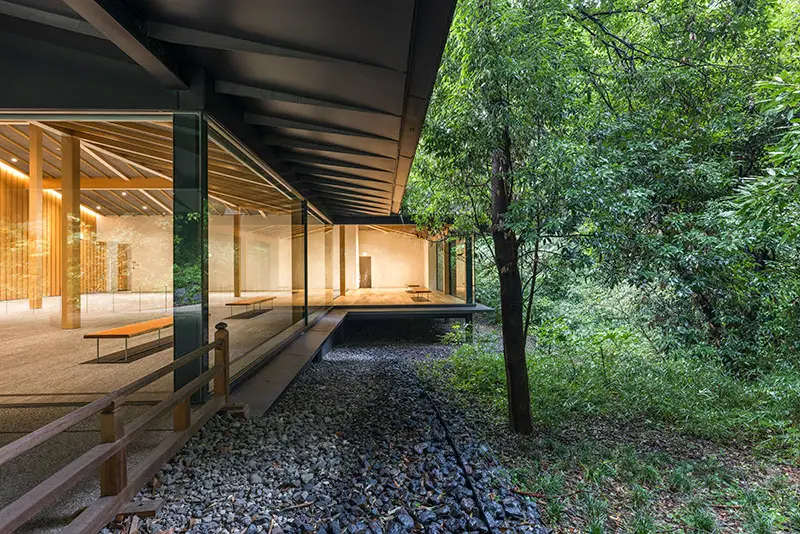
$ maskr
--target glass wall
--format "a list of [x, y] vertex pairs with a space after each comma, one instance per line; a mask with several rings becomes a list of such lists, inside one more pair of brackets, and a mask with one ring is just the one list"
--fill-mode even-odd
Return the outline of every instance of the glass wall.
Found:
[[343, 286], [346, 286], [346, 267], [344, 266], [345, 242], [345, 227], [340, 225], [332, 227], [331, 235], [332, 245], [332, 251], [330, 256], [332, 260], [332, 267], [331, 271], [332, 275], [333, 295], [334, 300], [342, 296], [342, 292]]
[[445, 285], [445, 248], [443, 242], [437, 242], [435, 246], [436, 260], [436, 285], [435, 289], [439, 291], [444, 291]]
[[304, 327], [304, 273], [305, 259], [303, 209], [301, 201], [288, 196], [253, 171], [251, 166], [212, 135], [209, 144], [209, 212], [208, 241], [210, 326], [222, 321], [227, 322], [230, 335], [231, 373], [234, 378], [244, 372], [277, 345]]
[[444, 253], [443, 259], [446, 269], [443, 275], [443, 285], [447, 288], [446, 293], [459, 299], [466, 301], [467, 295], [467, 249], [465, 239], [454, 239], [443, 244]]
[[466, 301], [466, 287], [467, 283], [466, 268], [466, 249], [464, 239], [458, 239], [453, 245], [453, 255], [455, 267], [454, 277], [455, 283], [455, 289], [454, 296]]
[[[112, 391], [160, 367], [213, 337], [215, 323], [227, 322], [230, 333], [233, 377], [241, 374], [333, 305], [388, 305], [457, 304], [464, 301], [466, 278], [463, 244], [432, 243], [412, 225], [330, 225], [256, 163], [235, 142], [209, 123], [207, 151], [197, 149], [206, 132], [201, 115], [188, 113], [101, 121], [67, 119], [32, 123], [22, 120], [0, 124], [0, 331], [7, 339], [26, 339], [0, 355], [5, 370], [0, 385], [10, 403], [47, 395], [57, 402], [88, 402], [98, 393]], [[126, 344], [109, 333], [98, 342], [92, 335], [119, 327], [144, 331]], [[158, 400], [174, 387], [170, 376], [140, 396], [142, 401]], [[150, 147], [148, 154], [130, 155], [128, 148], [137, 145]], [[160, 331], [137, 325], [154, 320], [164, 324]], [[208, 196], [203, 171], [207, 152]], [[185, 344], [182, 335], [190, 330], [191, 338]]]
[[[170, 321], [173, 303], [172, 274], [172, 183], [166, 178], [172, 175], [171, 121], [169, 115], [150, 115], [134, 121], [130, 116], [100, 121], [69, 116], [57, 121], [12, 120], [0, 123], [0, 337], [19, 341], [0, 349], [2, 405], [40, 402], [44, 398], [54, 403], [79, 405], [124, 385], [172, 361], [169, 327], [137, 336], [128, 342], [113, 336], [113, 330], [149, 321]], [[172, 388], [172, 377], [164, 377], [131, 400], [154, 401]], [[146, 143], [154, 155], [131, 156], [124, 148]], [[138, 185], [124, 187], [129, 180]]]
[[308, 214], [308, 301], [309, 319], [313, 320], [319, 313], [323, 312], [333, 305], [333, 227], [312, 214]]

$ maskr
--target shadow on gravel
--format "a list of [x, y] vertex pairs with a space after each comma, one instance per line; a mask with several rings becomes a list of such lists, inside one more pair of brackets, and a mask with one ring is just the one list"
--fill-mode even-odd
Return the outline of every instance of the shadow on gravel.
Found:
[[350, 345], [364, 345], [396, 343], [433, 344], [439, 343], [441, 336], [451, 331], [452, 320], [445, 319], [376, 319], [362, 320], [348, 318], [345, 330], [345, 344]]
[[495, 532], [543, 533], [536, 505], [510, 493], [495, 459], [487, 447], [474, 441], [456, 414], [445, 411], [443, 420], [421, 384], [413, 367], [416, 360], [445, 357], [453, 348], [437, 342], [450, 326], [439, 322], [383, 322], [366, 325], [347, 324], [348, 341], [332, 350], [321, 362], [309, 367], [265, 416], [244, 421], [227, 416], [216, 416], [159, 474], [156, 482], [142, 492], [144, 498], [162, 498], [166, 502], [159, 518], [146, 521], [139, 531], [152, 533], [185, 531], [197, 533], [280, 534], [316, 532], [326, 534], [478, 533]]

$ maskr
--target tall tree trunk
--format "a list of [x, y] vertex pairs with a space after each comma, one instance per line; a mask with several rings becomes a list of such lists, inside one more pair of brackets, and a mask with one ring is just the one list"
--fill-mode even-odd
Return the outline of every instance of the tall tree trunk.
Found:
[[504, 355], [507, 383], [510, 424], [514, 431], [525, 434], [532, 433], [530, 397], [525, 351], [526, 347], [523, 319], [523, 293], [518, 261], [519, 243], [513, 231], [505, 227], [504, 218], [510, 202], [509, 163], [508, 150], [497, 149], [492, 156], [492, 235], [500, 284], [501, 309]]

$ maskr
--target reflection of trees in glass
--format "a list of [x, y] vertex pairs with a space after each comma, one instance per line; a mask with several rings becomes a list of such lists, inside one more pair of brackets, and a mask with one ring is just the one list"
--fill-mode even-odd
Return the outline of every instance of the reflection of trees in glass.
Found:
[[[207, 256], [208, 243], [202, 236], [207, 236], [208, 219], [198, 212], [192, 212], [185, 214], [176, 214], [174, 217], [173, 278], [174, 307], [202, 304], [203, 281], [206, 276], [204, 261]], [[196, 232], [200, 220], [204, 226], [203, 232]]]

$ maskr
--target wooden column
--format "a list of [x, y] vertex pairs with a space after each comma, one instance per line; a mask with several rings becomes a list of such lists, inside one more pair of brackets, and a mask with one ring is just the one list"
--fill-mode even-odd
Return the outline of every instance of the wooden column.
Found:
[[[100, 474], [101, 496], [110, 496], [119, 494], [127, 485], [127, 475], [126, 448], [124, 447], [112, 456], [101, 465]], [[100, 413], [100, 437], [102, 443], [113, 443], [124, 436], [124, 423], [121, 411], [123, 407], [113, 402], [107, 409]]]
[[62, 329], [70, 329], [81, 328], [81, 297], [80, 226], [81, 219], [80, 208], [80, 142], [78, 138], [68, 135], [62, 135], [61, 142], [62, 203], [61, 207], [62, 233], [61, 278], [61, 319]]
[[339, 274], [340, 296], [346, 296], [346, 232], [345, 234], [346, 227], [343, 225], [339, 225], [339, 264], [340, 262]]
[[42, 309], [43, 285], [43, 261], [42, 246], [43, 224], [43, 185], [42, 154], [42, 129], [38, 126], [31, 124], [29, 136], [30, 141], [29, 148], [30, 160], [29, 164], [28, 221], [28, 293], [30, 309]]
[[226, 323], [222, 322], [216, 325], [215, 342], [221, 342], [221, 347], [216, 348], [214, 359], [215, 366], [219, 367], [220, 371], [214, 378], [214, 396], [224, 396], [226, 405], [230, 404], [230, 363], [229, 358], [230, 348], [229, 333]]
[[235, 213], [233, 221], [233, 256], [234, 296], [238, 298], [241, 296], [241, 243], [241, 213]]
[[291, 246], [292, 264], [292, 298], [293, 324], [303, 319], [306, 325], [308, 321], [307, 276], [307, 206], [305, 201], [301, 201], [292, 211], [292, 242]]

